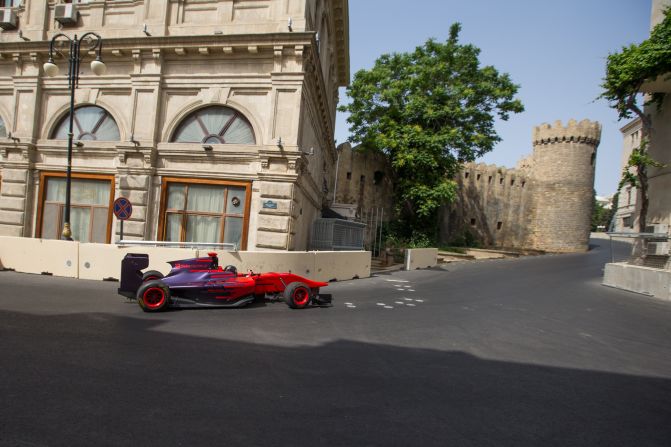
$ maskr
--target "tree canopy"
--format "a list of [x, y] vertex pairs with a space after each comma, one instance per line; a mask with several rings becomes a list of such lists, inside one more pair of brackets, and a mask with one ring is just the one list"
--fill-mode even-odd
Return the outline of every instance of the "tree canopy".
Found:
[[495, 117], [507, 120], [511, 114], [523, 111], [522, 103], [514, 97], [519, 89], [506, 74], [500, 74], [493, 66], [480, 66], [479, 57], [480, 50], [472, 45], [460, 44], [458, 40], [461, 25], [452, 24], [447, 42], [441, 43], [431, 39], [411, 52], [386, 54], [377, 59], [372, 69], [358, 71], [346, 92], [352, 101], [340, 107], [341, 111], [349, 112], [350, 142], [357, 144], [364, 150], [381, 151], [387, 156], [394, 174], [395, 191], [399, 214], [403, 227], [428, 235], [436, 226], [438, 207], [454, 198], [457, 185], [452, 179], [463, 163], [489, 152], [500, 139], [494, 128]]
[[[661, 76], [668, 76], [671, 72], [671, 10], [667, 8], [663, 21], [654, 27], [648, 39], [637, 45], [633, 44], [622, 48], [620, 52], [610, 54], [607, 60], [606, 75], [602, 84], [603, 92], [601, 96], [609, 101], [612, 107], [617, 110], [620, 119], [632, 118], [632, 112], [640, 116], [642, 113], [638, 105], [639, 94], [645, 82], [654, 80]], [[664, 97], [663, 93], [652, 94], [652, 100], [660, 104]]]

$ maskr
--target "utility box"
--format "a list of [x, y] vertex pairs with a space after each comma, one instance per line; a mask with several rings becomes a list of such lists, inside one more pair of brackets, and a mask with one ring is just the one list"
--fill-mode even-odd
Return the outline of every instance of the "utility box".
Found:
[[73, 25], [77, 24], [78, 18], [78, 13], [77, 8], [75, 4], [59, 4], [55, 6], [54, 13], [54, 18], [62, 25]]
[[18, 23], [18, 19], [15, 11], [10, 8], [4, 8], [0, 10], [0, 27], [4, 30], [13, 30], [17, 28]]

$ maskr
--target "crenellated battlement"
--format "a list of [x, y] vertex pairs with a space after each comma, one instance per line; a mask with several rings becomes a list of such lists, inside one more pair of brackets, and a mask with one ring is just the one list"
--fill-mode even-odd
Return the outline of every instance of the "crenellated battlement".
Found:
[[560, 120], [555, 121], [554, 125], [544, 124], [534, 127], [532, 139], [533, 145], [550, 144], [565, 142], [573, 142], [587, 144], [596, 146], [600, 143], [601, 129], [601, 124], [597, 122], [585, 119], [579, 122], [571, 118], [565, 128]]

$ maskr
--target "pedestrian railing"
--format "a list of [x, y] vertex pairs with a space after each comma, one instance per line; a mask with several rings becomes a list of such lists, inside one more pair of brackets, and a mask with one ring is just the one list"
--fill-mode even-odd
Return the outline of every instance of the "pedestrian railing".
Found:
[[630, 264], [662, 269], [667, 269], [671, 267], [670, 260], [670, 253], [669, 234], [664, 232], [609, 232], [611, 256], [611, 262], [626, 262]]
[[142, 246], [157, 247], [180, 248], [203, 249], [208, 248], [225, 251], [238, 251], [238, 246], [234, 243], [219, 243], [197, 242], [185, 242], [163, 241], [152, 241], [130, 240], [118, 240], [115, 245], [124, 246]]

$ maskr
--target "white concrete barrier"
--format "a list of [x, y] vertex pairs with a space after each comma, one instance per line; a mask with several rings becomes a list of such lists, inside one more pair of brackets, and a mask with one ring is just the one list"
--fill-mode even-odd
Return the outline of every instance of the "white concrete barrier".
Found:
[[101, 280], [105, 278], [120, 278], [120, 270], [121, 262], [127, 253], [143, 253], [149, 255], [149, 265], [147, 270], [157, 270], [166, 275], [170, 270], [170, 266], [167, 261], [197, 257], [197, 250], [182, 248], [148, 247], [142, 246], [125, 246], [121, 247], [114, 245], [106, 244], [80, 243], [79, 248], [79, 279]]
[[604, 285], [647, 295], [666, 300], [671, 300], [671, 271], [657, 269], [641, 266], [632, 265], [625, 263], [609, 263], [605, 265], [603, 283]]
[[419, 249], [407, 249], [405, 253], [405, 270], [415, 270], [415, 269], [432, 267], [437, 265], [438, 248], [421, 248]]
[[314, 274], [310, 278], [321, 281], [342, 280], [349, 280], [355, 278], [361, 278], [370, 276], [371, 260], [371, 252], [365, 251], [350, 251], [326, 252], [316, 251], [315, 254], [315, 263]]
[[[240, 252], [216, 251], [218, 253], [219, 263], [221, 266], [234, 265], [240, 273], [249, 271], [258, 272], [291, 272], [303, 276], [311, 277], [314, 270], [314, 255], [309, 252], [246, 251]], [[200, 256], [206, 256], [211, 250], [200, 250]]]
[[[150, 263], [148, 269], [160, 271], [166, 275], [170, 270], [169, 261], [205, 256], [213, 250], [208, 250], [139, 246], [128, 246], [120, 247], [115, 245], [87, 243], [5, 236], [0, 236], [0, 267], [27, 273], [49, 273], [54, 275], [96, 280], [111, 278], [119, 279], [121, 261], [127, 253], [148, 253]], [[220, 265], [225, 266], [229, 264], [236, 266], [239, 272], [245, 272], [251, 270], [255, 272], [291, 272], [311, 279], [326, 281], [370, 277], [371, 253], [362, 251], [352, 252], [263, 252], [251, 251], [239, 252], [217, 251]]]
[[0, 236], [0, 264], [4, 268], [11, 269], [21, 272], [38, 274], [47, 273], [57, 276], [71, 277], [78, 278], [78, 255], [79, 243], [68, 241], [39, 239], [4, 236]]

